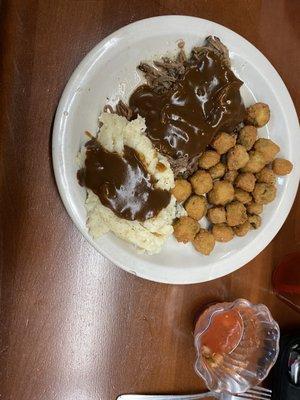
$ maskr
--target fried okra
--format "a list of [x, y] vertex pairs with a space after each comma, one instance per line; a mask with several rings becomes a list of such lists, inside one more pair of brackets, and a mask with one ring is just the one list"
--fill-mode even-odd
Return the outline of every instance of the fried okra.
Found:
[[208, 197], [210, 203], [216, 205], [224, 205], [230, 202], [234, 199], [234, 189], [232, 184], [228, 181], [215, 181], [213, 185], [213, 189], [209, 192]]
[[251, 125], [247, 125], [243, 127], [239, 133], [238, 142], [239, 144], [243, 145], [246, 149], [248, 151], [252, 148], [257, 138], [257, 128]]
[[222, 224], [217, 224], [213, 225], [212, 229], [212, 233], [216, 241], [225, 243], [233, 239], [234, 235], [233, 229], [226, 224], [224, 223], [220, 223]]
[[172, 193], [178, 202], [183, 202], [190, 196], [192, 192], [192, 188], [191, 183], [186, 180], [182, 179], [179, 179], [175, 180], [175, 185], [173, 189], [172, 188]]
[[248, 213], [251, 214], [255, 214], [257, 215], [262, 213], [263, 209], [263, 205], [255, 202], [252, 202], [248, 204], [247, 203], [246, 208]]
[[192, 242], [196, 250], [204, 255], [208, 255], [211, 253], [214, 248], [215, 244], [215, 239], [212, 233], [204, 229], [200, 229], [199, 233], [196, 236]]
[[281, 176], [289, 174], [292, 170], [293, 168], [293, 164], [289, 161], [285, 159], [279, 158], [278, 158], [273, 161], [272, 166], [273, 172], [277, 175]]
[[248, 192], [252, 192], [254, 189], [256, 179], [254, 175], [255, 174], [253, 174], [249, 172], [245, 172], [238, 175], [235, 181], [235, 185], [236, 187], [246, 191]]
[[237, 170], [245, 166], [249, 160], [249, 156], [247, 152], [245, 147], [241, 145], [236, 145], [228, 151], [227, 156], [227, 165], [229, 170]]
[[226, 180], [232, 183], [234, 183], [235, 180], [238, 175], [238, 171], [234, 170], [229, 170], [231, 171], [227, 171], [224, 176], [224, 180]]
[[225, 165], [223, 163], [219, 162], [214, 166], [209, 169], [209, 172], [213, 180], [214, 179], [218, 179], [223, 177], [225, 173], [226, 169]]
[[213, 185], [213, 182], [211, 177], [209, 173], [205, 171], [201, 170], [199, 170], [191, 177], [190, 181], [193, 189], [196, 194], [200, 195], [204, 194], [208, 192], [212, 189]]
[[260, 152], [263, 156], [266, 164], [269, 163], [274, 160], [277, 154], [280, 150], [280, 147], [271, 140], [266, 138], [260, 138], [255, 142], [254, 147], [255, 150]]
[[198, 232], [200, 228], [200, 227], [197, 221], [196, 221], [192, 218], [188, 216], [184, 216], [179, 219], [174, 223], [173, 227], [174, 231], [174, 235], [178, 242], [181, 242], [186, 243], [192, 241]]
[[240, 225], [236, 226], [233, 227], [234, 232], [237, 236], [241, 237], [246, 235], [250, 230], [251, 229], [251, 225], [249, 221], [250, 220], [246, 220], [245, 222]]
[[247, 220], [247, 214], [245, 206], [240, 202], [238, 201], [234, 201], [226, 206], [226, 216], [227, 224], [232, 227], [235, 226], [242, 224]]
[[276, 193], [276, 186], [271, 184], [261, 183], [256, 183], [253, 193], [253, 197], [256, 203], [261, 204], [267, 204], [271, 202], [275, 199]]
[[226, 221], [226, 212], [224, 207], [223, 206], [219, 206], [217, 207], [213, 207], [208, 210], [207, 215], [207, 216], [211, 223], [216, 224], [225, 223]]
[[268, 167], [266, 166], [259, 172], [256, 175], [257, 182], [263, 183], [274, 184], [276, 183], [276, 176], [272, 170]]
[[268, 105], [264, 103], [259, 102], [254, 104], [246, 109], [246, 116], [245, 121], [251, 125], [253, 125], [257, 127], [261, 127], [267, 124], [270, 118], [270, 110]]
[[213, 150], [208, 150], [203, 152], [199, 159], [199, 161], [198, 163], [200, 168], [204, 169], [208, 169], [214, 166], [219, 163], [220, 159], [220, 154]]
[[242, 172], [249, 172], [256, 173], [260, 171], [265, 165], [266, 163], [263, 154], [258, 151], [250, 151], [249, 154], [249, 160], [246, 165], [242, 168]]
[[248, 220], [250, 224], [252, 229], [258, 229], [261, 225], [261, 217], [258, 215], [253, 214], [255, 215], [250, 215], [248, 216]]
[[235, 200], [236, 200], [244, 204], [251, 202], [252, 198], [252, 196], [248, 192], [238, 188], [236, 188], [235, 191], [235, 197], [234, 195]]
[[207, 209], [207, 201], [205, 197], [204, 196], [192, 195], [186, 202], [184, 206], [186, 211], [187, 211], [188, 216], [196, 220], [199, 220], [206, 215]]
[[219, 132], [214, 138], [211, 144], [212, 147], [220, 154], [224, 154], [237, 143], [235, 137], [225, 132]]
[[[183, 202], [188, 216], [182, 217], [174, 223], [174, 234], [179, 242], [191, 242], [197, 251], [205, 255], [210, 255], [215, 245], [215, 241], [227, 242], [233, 239], [234, 235], [242, 237], [246, 235], [250, 229], [257, 229], [261, 226], [262, 220], [260, 215], [263, 211], [263, 206], [274, 200], [276, 196], [276, 175], [286, 175], [292, 171], [293, 165], [290, 161], [276, 157], [280, 150], [279, 146], [271, 140], [266, 138], [258, 138], [258, 128], [263, 126], [269, 121], [270, 113], [268, 105], [261, 103], [255, 103], [246, 110], [245, 125], [240, 130], [238, 134], [234, 133], [219, 132], [210, 143], [210, 148], [203, 152], [198, 161], [200, 169], [187, 181], [183, 179], [177, 179], [172, 192], [178, 201]], [[211, 232], [206, 229], [202, 229], [197, 221], [206, 215], [212, 226]]]

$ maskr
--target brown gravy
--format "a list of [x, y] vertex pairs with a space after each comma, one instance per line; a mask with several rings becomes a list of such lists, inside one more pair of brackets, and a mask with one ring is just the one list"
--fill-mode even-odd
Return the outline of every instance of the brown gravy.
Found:
[[179, 82], [176, 88], [162, 95], [155, 93], [150, 86], [146, 85], [139, 86], [130, 97], [129, 104], [135, 113], [145, 118], [148, 136], [157, 150], [173, 158], [185, 157], [192, 158], [203, 152], [216, 133], [221, 130], [230, 132], [244, 119], [245, 109], [239, 90], [243, 82], [239, 80], [229, 68], [221, 62], [219, 56], [207, 48], [197, 64], [189, 66], [183, 78]]
[[137, 152], [130, 147], [124, 145], [124, 152], [122, 156], [115, 152], [110, 152], [103, 148], [95, 138], [86, 143], [86, 154], [85, 165], [82, 169], [78, 171], [77, 176], [80, 185], [91, 189], [99, 198], [102, 204], [111, 209], [118, 217], [131, 221], [135, 220], [144, 221], [155, 216], [164, 208], [169, 204], [171, 196], [168, 191], [154, 188], [154, 179], [148, 172], [141, 161]]

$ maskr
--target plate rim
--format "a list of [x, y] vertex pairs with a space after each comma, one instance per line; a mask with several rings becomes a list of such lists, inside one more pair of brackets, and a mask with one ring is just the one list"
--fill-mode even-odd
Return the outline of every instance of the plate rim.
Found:
[[[285, 103], [284, 108], [289, 111], [290, 116], [286, 123], [298, 132], [298, 136], [294, 138], [300, 148], [300, 133], [296, 110], [290, 95], [282, 79], [277, 71], [266, 57], [253, 45], [241, 35], [222, 25], [209, 20], [196, 17], [181, 15], [166, 15], [143, 19], [124, 26], [104, 38], [90, 50], [77, 66], [68, 81], [64, 89], [56, 111], [52, 135], [52, 159], [55, 178], [61, 199], [72, 221], [80, 232], [95, 249], [114, 264], [124, 270], [132, 274], [151, 281], [170, 284], [194, 284], [202, 282], [206, 282], [229, 274], [240, 268], [253, 259], [273, 240], [285, 221], [292, 207], [298, 188], [300, 172], [300, 163], [294, 165], [293, 177], [290, 178], [289, 185], [289, 201], [284, 204], [280, 204], [282, 211], [276, 224], [270, 235], [260, 242], [256, 249], [254, 257], [247, 255], [245, 251], [240, 250], [240, 259], [232, 266], [225, 266], [217, 270], [211, 266], [212, 272], [209, 276], [203, 279], [203, 266], [199, 274], [193, 273], [192, 276], [186, 276], [187, 274], [176, 269], [176, 275], [172, 274], [170, 269], [165, 268], [169, 273], [162, 276], [147, 274], [138, 274], [133, 268], [123, 264], [111, 254], [100, 248], [87, 231], [82, 229], [82, 225], [72, 206], [71, 196], [68, 196], [66, 190], [66, 184], [61, 173], [62, 155], [62, 148], [60, 148], [62, 135], [59, 134], [62, 130], [64, 109], [66, 109], [65, 104], [70, 100], [71, 90], [87, 65], [90, 65], [93, 60], [95, 60], [98, 53], [110, 40], [131, 30], [138, 26], [148, 24], [154, 21], [170, 20], [178, 21], [179, 19], [185, 21], [192, 20], [198, 23], [210, 24], [214, 27], [242, 39], [260, 58], [276, 79], [279, 86], [280, 84], [280, 93], [281, 97], [285, 97]], [[278, 104], [283, 104], [281, 99]], [[147, 268], [151, 268], [150, 264]]]

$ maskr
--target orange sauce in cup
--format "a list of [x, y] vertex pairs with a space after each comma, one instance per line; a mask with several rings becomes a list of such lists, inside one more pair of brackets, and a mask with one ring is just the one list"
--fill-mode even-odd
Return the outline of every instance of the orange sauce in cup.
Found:
[[238, 311], [234, 310], [223, 312], [212, 315], [210, 324], [206, 331], [203, 333], [201, 341], [202, 349], [206, 349], [211, 354], [229, 354], [236, 348], [240, 341], [243, 334], [243, 324], [242, 319]]

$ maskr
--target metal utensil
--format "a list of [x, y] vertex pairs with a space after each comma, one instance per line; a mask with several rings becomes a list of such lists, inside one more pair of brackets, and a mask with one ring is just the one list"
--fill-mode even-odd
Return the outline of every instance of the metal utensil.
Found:
[[130, 394], [120, 395], [117, 400], [193, 400], [204, 399], [207, 397], [213, 397], [220, 400], [238, 400], [249, 399], [266, 400], [270, 400], [272, 395], [272, 391], [261, 387], [258, 386], [251, 389], [244, 393], [236, 395], [232, 395], [223, 393], [209, 392], [199, 394], [185, 395], [142, 395]]
[[[224, 397], [224, 400], [234, 400], [251, 399], [270, 400], [272, 397], [272, 390], [263, 388], [258, 386], [257, 386], [248, 390], [244, 393], [243, 393], [236, 395], [229, 395], [229, 397]], [[223, 400], [222, 396], [220, 399]]]
[[297, 344], [293, 346], [289, 357], [288, 364], [290, 378], [293, 384], [295, 385], [299, 385], [300, 383], [300, 345], [298, 344]]

